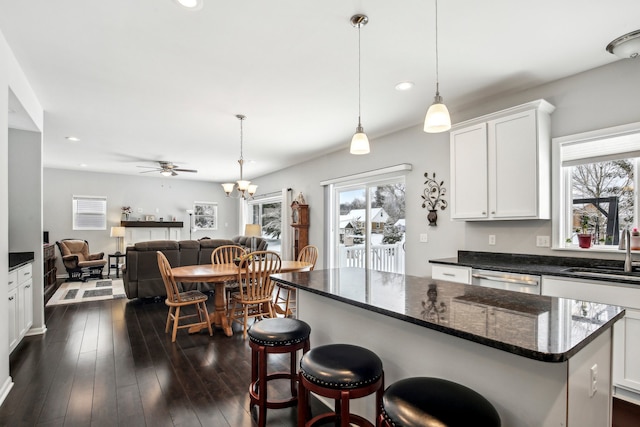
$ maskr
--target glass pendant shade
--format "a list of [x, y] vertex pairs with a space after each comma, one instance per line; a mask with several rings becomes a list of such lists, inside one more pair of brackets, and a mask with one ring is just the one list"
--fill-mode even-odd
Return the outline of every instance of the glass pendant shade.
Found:
[[361, 155], [370, 153], [370, 148], [368, 138], [361, 126], [358, 126], [355, 133], [352, 138], [350, 148], [350, 153], [356, 155]]
[[254, 184], [250, 184], [252, 185], [248, 185], [247, 191], [250, 196], [253, 196], [257, 190], [257, 188], [258, 186]]
[[238, 180], [237, 183], [238, 185], [238, 189], [241, 191], [246, 191], [248, 188], [250, 184], [250, 181], [244, 180]]
[[225, 183], [221, 184], [225, 193], [228, 195], [229, 195], [233, 192], [235, 184], [233, 183]]
[[424, 126], [424, 131], [428, 133], [437, 133], [447, 131], [451, 128], [451, 121], [449, 112], [446, 106], [442, 101], [442, 97], [436, 95], [434, 103], [429, 108], [426, 114]]

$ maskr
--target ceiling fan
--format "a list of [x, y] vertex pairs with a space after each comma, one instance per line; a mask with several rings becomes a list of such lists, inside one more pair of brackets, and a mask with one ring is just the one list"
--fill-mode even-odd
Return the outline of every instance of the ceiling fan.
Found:
[[150, 168], [150, 170], [139, 172], [142, 173], [155, 172], [159, 172], [164, 176], [176, 176], [179, 174], [176, 172], [184, 172], [197, 173], [197, 170], [180, 168], [179, 166], [167, 161], [158, 161], [160, 167], [140, 166], [137, 167], [144, 168]]

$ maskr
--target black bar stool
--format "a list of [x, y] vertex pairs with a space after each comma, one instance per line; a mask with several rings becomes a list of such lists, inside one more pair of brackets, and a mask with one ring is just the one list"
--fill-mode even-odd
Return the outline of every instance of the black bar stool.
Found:
[[[304, 354], [300, 362], [299, 385], [298, 427], [309, 427], [331, 419], [340, 421], [340, 427], [346, 427], [351, 424], [373, 427], [373, 424], [362, 417], [349, 412], [349, 400], [362, 397], [376, 393], [376, 419], [380, 415], [382, 396], [384, 389], [384, 375], [382, 362], [376, 354], [365, 348], [346, 344], [332, 344], [317, 347]], [[309, 405], [309, 391], [335, 400], [335, 411], [318, 415], [310, 420]]]
[[[310, 345], [310, 335], [311, 329], [308, 324], [301, 320], [286, 318], [270, 318], [254, 323], [248, 331], [250, 341], [249, 345], [252, 351], [251, 382], [249, 389], [251, 407], [258, 404], [258, 425], [262, 427], [266, 425], [267, 408], [276, 409], [294, 406], [298, 403], [297, 388], [296, 352], [302, 348], [303, 354], [309, 351]], [[283, 400], [268, 400], [267, 393], [267, 382], [275, 379], [290, 379], [291, 397]], [[267, 354], [290, 353], [290, 368], [288, 373], [284, 371], [267, 374]]]
[[438, 427], [442, 426], [455, 427], [482, 426], [487, 427], [501, 427], [501, 421], [496, 410], [488, 400], [478, 393], [467, 387], [444, 379], [425, 377], [414, 377], [401, 380], [392, 384], [385, 390], [382, 401], [382, 412], [378, 419], [378, 427]]

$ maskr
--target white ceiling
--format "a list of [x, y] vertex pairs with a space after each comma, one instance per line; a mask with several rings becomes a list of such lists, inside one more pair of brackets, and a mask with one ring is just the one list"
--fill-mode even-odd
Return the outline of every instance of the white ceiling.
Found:
[[[421, 123], [435, 92], [435, 50], [434, 1], [422, 0], [317, 0], [279, 0], [205, 1], [200, 11], [184, 10], [172, 0], [32, 0], [28, 1], [0, 0], [0, 27], [45, 110], [44, 167], [91, 170], [135, 175], [158, 160], [171, 161], [185, 168], [199, 170], [197, 174], [183, 173], [173, 179], [196, 179], [220, 182], [239, 179], [240, 129], [236, 114], [245, 114], [244, 139], [245, 176], [250, 179], [329, 151], [346, 148], [358, 122], [358, 34], [348, 21], [355, 12], [369, 15], [369, 24], [361, 30], [362, 58], [362, 123], [376, 150], [374, 138]], [[440, 91], [456, 122], [456, 111], [484, 98], [534, 86], [619, 60], [604, 49], [611, 40], [639, 28], [640, 0], [589, 1], [439, 0]], [[394, 90], [396, 82], [412, 80], [416, 87], [407, 93]], [[66, 136], [77, 136], [80, 142], [68, 142]]]

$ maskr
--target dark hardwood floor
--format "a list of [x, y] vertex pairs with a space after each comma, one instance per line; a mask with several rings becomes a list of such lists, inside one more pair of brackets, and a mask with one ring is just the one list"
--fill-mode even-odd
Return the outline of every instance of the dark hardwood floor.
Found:
[[[218, 329], [211, 338], [206, 332], [190, 335], [184, 330], [179, 331], [176, 343], [171, 343], [170, 335], [164, 332], [167, 309], [163, 302], [119, 299], [45, 308], [47, 332], [43, 337], [26, 337], [10, 358], [10, 373], [15, 384], [0, 409], [0, 426], [184, 426], [257, 426], [249, 410], [248, 385], [250, 381], [250, 348], [239, 332], [228, 338]], [[268, 426], [296, 426], [296, 413], [295, 407], [268, 411]], [[270, 369], [285, 370], [288, 364], [287, 355], [274, 355], [269, 357]], [[270, 392], [275, 396], [288, 390], [287, 381], [276, 381]], [[317, 400], [312, 405], [313, 413], [324, 410]], [[212, 310], [213, 296], [208, 300]]]
[[[120, 299], [45, 308], [48, 332], [43, 336], [26, 338], [10, 356], [10, 369], [15, 385], [0, 408], [0, 426], [148, 426], [152, 427], [173, 426], [188, 427], [192, 426], [235, 427], [256, 425], [249, 410], [248, 387], [250, 376], [250, 348], [239, 332], [229, 339], [218, 329], [211, 338], [205, 333], [191, 335], [179, 330], [176, 343], [171, 344], [170, 335], [163, 333], [167, 309], [163, 302]], [[635, 427], [640, 425], [640, 407], [614, 399], [613, 427]], [[268, 426], [296, 426], [296, 408], [268, 410]], [[270, 369], [285, 370], [289, 359], [282, 354], [269, 357]], [[288, 391], [288, 384], [283, 381], [276, 383], [269, 391], [275, 396]], [[312, 404], [313, 414], [325, 410], [315, 399]]]

